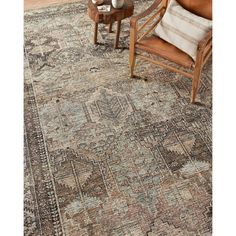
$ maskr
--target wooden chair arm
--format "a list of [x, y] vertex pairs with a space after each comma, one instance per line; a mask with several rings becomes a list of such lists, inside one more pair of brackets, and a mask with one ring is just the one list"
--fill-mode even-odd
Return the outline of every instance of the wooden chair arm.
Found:
[[198, 47], [198, 51], [203, 51], [206, 47], [212, 40], [212, 28], [200, 42], [199, 41]]
[[150, 14], [161, 4], [162, 0], [156, 0], [150, 7], [141, 13], [135, 16], [131, 17], [130, 24], [130, 25], [132, 28], [136, 28], [136, 27], [138, 20], [139, 20], [149, 15]]
[[201, 67], [203, 66], [210, 55], [211, 54], [212, 40], [212, 30], [210, 30], [203, 39], [199, 42], [197, 50], [197, 55], [196, 59], [195, 66], [200, 68]]

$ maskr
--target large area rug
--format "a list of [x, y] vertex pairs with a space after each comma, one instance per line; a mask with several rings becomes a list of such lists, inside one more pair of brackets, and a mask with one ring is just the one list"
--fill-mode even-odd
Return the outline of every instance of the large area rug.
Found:
[[[104, 26], [99, 26], [99, 45], [92, 45], [93, 25], [86, 13], [87, 0], [73, 4], [69, 4], [25, 12], [25, 166], [24, 235], [111, 236], [192, 236], [196, 235], [207, 236], [211, 235], [211, 157], [211, 60], [204, 68], [198, 100], [202, 105], [193, 105], [189, 103], [191, 80], [153, 65], [138, 62], [136, 72], [142, 79], [129, 79], [128, 67], [129, 19], [125, 20], [122, 25], [120, 49], [113, 50], [114, 33], [109, 36]], [[153, 1], [135, 0], [135, 12], [141, 12]]]

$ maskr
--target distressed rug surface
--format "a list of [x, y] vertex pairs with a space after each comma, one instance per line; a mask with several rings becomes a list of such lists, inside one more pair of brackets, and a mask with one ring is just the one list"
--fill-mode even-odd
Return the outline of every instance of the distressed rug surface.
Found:
[[[211, 166], [211, 59], [203, 69], [202, 82], [197, 99], [203, 105], [193, 105], [189, 103], [191, 80], [158, 67], [138, 61], [136, 73], [145, 79], [129, 79], [128, 66], [129, 20], [123, 21], [120, 42], [120, 49], [113, 50], [114, 33], [109, 35], [104, 25], [99, 25], [98, 39], [101, 45], [92, 45], [93, 23], [87, 15], [87, 1], [69, 4], [25, 12], [25, 162], [24, 235], [109, 236], [145, 236], [191, 236], [196, 235], [207, 236], [211, 235]], [[139, 12], [148, 7], [153, 1], [135, 0], [135, 11]]]

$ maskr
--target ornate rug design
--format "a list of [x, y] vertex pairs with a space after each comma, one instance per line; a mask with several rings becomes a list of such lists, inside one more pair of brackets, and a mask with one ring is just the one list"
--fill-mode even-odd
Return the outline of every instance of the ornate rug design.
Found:
[[[129, 19], [123, 21], [120, 43], [121, 47], [117, 50], [112, 49], [115, 33], [108, 35], [104, 26], [100, 24], [98, 37], [100, 45], [92, 45], [93, 24], [86, 14], [86, 1], [25, 12], [25, 164], [24, 235], [111, 236], [192, 236], [197, 235], [208, 236], [212, 233], [211, 218], [211, 157], [211, 60], [203, 69], [202, 82], [197, 100], [201, 103], [195, 106], [189, 103], [191, 80], [153, 65], [138, 62], [136, 72], [143, 79], [129, 79], [128, 65]], [[153, 1], [135, 0], [135, 11], [139, 12], [148, 7]]]

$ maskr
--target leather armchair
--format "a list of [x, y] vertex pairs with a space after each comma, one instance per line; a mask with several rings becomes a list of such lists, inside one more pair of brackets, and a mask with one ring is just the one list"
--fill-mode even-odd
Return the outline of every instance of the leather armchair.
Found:
[[[158, 37], [153, 35], [152, 32], [159, 22], [165, 13], [166, 7], [167, 9], [168, 0], [155, 0], [151, 6], [143, 12], [131, 18], [129, 59], [130, 67], [130, 76], [135, 78], [134, 73], [135, 62], [137, 57], [181, 74], [192, 79], [191, 102], [194, 104], [199, 84], [201, 73], [203, 67], [212, 52], [212, 30], [207, 33], [204, 39], [201, 40], [198, 45], [196, 61], [193, 60], [189, 55], [167, 42]], [[212, 19], [212, 0], [177, 0], [182, 7], [195, 14], [208, 19]], [[158, 60], [152, 58], [156, 55], [163, 58], [165, 62]], [[151, 56], [146, 56], [143, 52], [153, 55]], [[168, 63], [168, 61], [173, 62], [177, 65], [173, 67], [173, 63]], [[141, 21], [143, 22], [139, 27]]]

